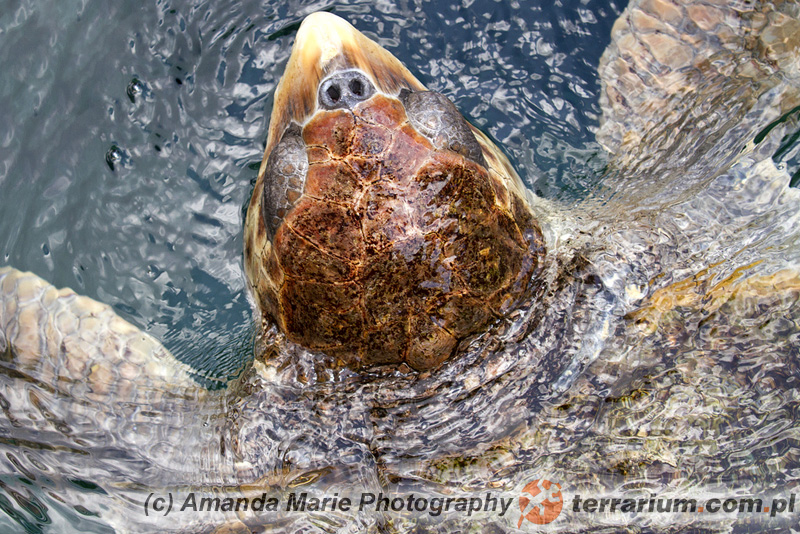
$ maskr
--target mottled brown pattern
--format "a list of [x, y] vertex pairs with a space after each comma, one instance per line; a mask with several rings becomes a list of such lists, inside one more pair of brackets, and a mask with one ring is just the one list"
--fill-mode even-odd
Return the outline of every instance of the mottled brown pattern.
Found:
[[409, 299], [408, 295], [412, 290], [410, 283], [412, 279], [412, 266], [402, 255], [389, 252], [370, 256], [360, 274], [360, 280], [363, 285], [363, 300], [369, 321], [374, 324], [379, 325], [385, 324], [400, 317], [406, 317], [408, 312], [405, 308], [408, 304]]
[[375, 182], [380, 179], [381, 166], [381, 162], [379, 158], [368, 158], [360, 156], [349, 155], [345, 159], [355, 173], [360, 182], [364, 184], [370, 184]]
[[504, 239], [502, 233], [496, 224], [475, 226], [470, 234], [460, 236], [452, 245], [452, 254], [460, 259], [460, 268], [457, 272], [472, 294], [487, 296], [508, 287], [521, 265], [522, 251]]
[[360, 121], [354, 135], [350, 153], [367, 157], [377, 156], [385, 151], [392, 139], [391, 132], [383, 127]]
[[408, 184], [415, 176], [415, 171], [431, 154], [433, 149], [428, 140], [417, 133], [409, 124], [405, 123], [399, 126], [394, 132], [393, 141], [387, 153], [388, 157], [383, 159], [381, 176], [390, 179], [396, 180], [399, 185]]
[[281, 261], [281, 266], [287, 276], [306, 281], [331, 282], [344, 282], [352, 279], [355, 271], [353, 264], [330, 254], [299, 235], [287, 225], [283, 225], [276, 234], [274, 241], [274, 251]]
[[363, 246], [361, 228], [358, 219], [353, 210], [343, 206], [310, 198], [303, 198], [286, 217], [285, 223], [316, 246], [328, 251], [332, 254], [353, 261], [360, 260], [363, 256]]
[[414, 208], [408, 204], [407, 200], [394, 184], [386, 181], [381, 181], [368, 189], [361, 199], [358, 205], [358, 210], [362, 217], [362, 226], [366, 243], [372, 252], [376, 252], [385, 249], [404, 237], [414, 225], [413, 214]]
[[401, 103], [396, 99], [377, 94], [373, 97], [373, 101], [368, 105], [360, 106], [357, 110], [364, 121], [373, 123], [384, 126], [388, 128], [395, 128], [398, 124], [402, 124], [406, 120], [405, 116], [405, 112]]
[[324, 349], [329, 347], [346, 346], [344, 347], [361, 346], [364, 328], [363, 314], [352, 304], [360, 299], [360, 287], [355, 283], [339, 285], [297, 281], [288, 277], [282, 289], [281, 302], [287, 333], [297, 342], [311, 349]]
[[279, 277], [269, 268], [279, 303], [280, 324], [289, 339], [312, 349], [325, 351], [354, 367], [404, 363], [418, 370], [434, 368], [454, 354], [459, 341], [481, 330], [503, 313], [500, 308], [523, 298], [543, 252], [541, 235], [523, 200], [507, 189], [495, 172], [449, 149], [436, 149], [410, 125], [399, 100], [379, 93], [351, 109], [318, 112], [301, 130], [310, 164], [302, 196], [285, 217], [274, 239], [274, 252], [282, 269]]
[[459, 332], [468, 331], [477, 324], [485, 324], [493, 318], [492, 310], [486, 306], [486, 300], [469, 294], [465, 292], [459, 292], [442, 299], [434, 304], [433, 309], [435, 316], [453, 332]]
[[435, 323], [433, 319], [425, 314], [420, 314], [411, 317], [410, 329], [414, 334], [406, 359], [407, 363], [414, 369], [430, 369], [439, 365], [451, 355], [457, 343], [457, 339], [450, 333]]
[[332, 162], [311, 165], [308, 171], [305, 187], [305, 193], [314, 198], [342, 203], [348, 203], [361, 191], [361, 187], [359, 178], [350, 166], [343, 162], [331, 161]]
[[407, 348], [408, 340], [407, 317], [402, 318], [380, 325], [375, 329], [366, 331], [365, 335], [363, 355], [361, 359], [362, 365], [371, 365], [403, 362]]
[[330, 161], [330, 152], [326, 148], [322, 147], [309, 147], [307, 151], [308, 159], [310, 165], [318, 163], [324, 163]]
[[351, 149], [351, 141], [355, 124], [353, 115], [340, 110], [328, 111], [318, 111], [310, 123], [303, 130], [303, 139], [307, 145], [325, 147], [333, 157], [341, 157], [350, 153]]

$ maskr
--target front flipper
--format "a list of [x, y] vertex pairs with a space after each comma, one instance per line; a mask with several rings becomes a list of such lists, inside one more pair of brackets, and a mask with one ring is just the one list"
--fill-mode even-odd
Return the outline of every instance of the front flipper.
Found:
[[[602, 57], [599, 68], [602, 83], [601, 102], [603, 117], [596, 139], [613, 154], [610, 163], [613, 181], [636, 180], [638, 197], [647, 200], [660, 193], [668, 196], [683, 191], [733, 163], [744, 148], [767, 126], [800, 105], [800, 70], [796, 61], [800, 50], [800, 22], [794, 2], [702, 2], [698, 0], [634, 0], [614, 25], [611, 44]], [[608, 189], [619, 192], [621, 188], [612, 182]]]
[[0, 269], [0, 353], [4, 353], [3, 366], [8, 373], [25, 375], [31, 380], [56, 392], [68, 394], [75, 401], [112, 404], [122, 402], [144, 404], [162, 401], [165, 395], [176, 398], [191, 398], [200, 402], [206, 392], [191, 379], [189, 368], [179, 362], [156, 340], [121, 318], [109, 306], [79, 295], [70, 289], [57, 289], [35, 275], [5, 267]]
[[[53, 512], [65, 503], [127, 530], [142, 531], [136, 524], [147, 519], [140, 505], [149, 493], [164, 488], [223, 484], [233, 472], [232, 461], [225, 453], [223, 393], [210, 392], [197, 385], [190, 376], [190, 369], [176, 360], [159, 342], [116, 315], [110, 307], [74, 293], [71, 289], [57, 289], [35, 275], [5, 267], [0, 269], [0, 496], [26, 494], [32, 488]], [[20, 507], [17, 515], [24, 518], [27, 508]]]

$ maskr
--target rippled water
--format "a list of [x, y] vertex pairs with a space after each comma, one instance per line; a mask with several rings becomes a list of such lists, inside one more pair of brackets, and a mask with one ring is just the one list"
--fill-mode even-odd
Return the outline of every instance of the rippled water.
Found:
[[[517, 496], [524, 483], [546, 474], [569, 490], [645, 494], [788, 492], [797, 485], [797, 284], [791, 273], [798, 267], [796, 196], [784, 192], [779, 172], [734, 161], [744, 141], [778, 118], [766, 95], [755, 107], [764, 117], [732, 115], [743, 127], [726, 136], [684, 144], [662, 128], [666, 156], [657, 161], [611, 161], [594, 138], [600, 117], [598, 63], [623, 4], [577, 0], [573, 2], [392, 2], [161, 2], [144, 6], [131, 2], [14, 2], [0, 14], [0, 110], [7, 128], [0, 141], [0, 260], [113, 306], [119, 314], [162, 341], [177, 357], [199, 369], [204, 385], [215, 386], [247, 369], [241, 380], [202, 403], [191, 396], [167, 407], [165, 416], [142, 414], [111, 439], [75, 433], [49, 448], [35, 434], [3, 428], [4, 475], [0, 479], [1, 528], [13, 532], [108, 532], [107, 522], [136, 530], [168, 528], [141, 514], [139, 504], [151, 487], [211, 494], [225, 485], [326, 490], [343, 487], [439, 494], [501, 490]], [[255, 347], [273, 359], [250, 368], [255, 334], [241, 264], [243, 211], [261, 160], [271, 96], [303, 16], [321, 8], [342, 15], [399, 57], [429, 88], [448, 94], [467, 117], [501, 144], [532, 191], [563, 207], [539, 206], [538, 211], [561, 241], [555, 247], [542, 302], [474, 341], [463, 359], [429, 377], [317, 374], [310, 355], [261, 339]], [[366, 527], [405, 532], [402, 519], [325, 514], [275, 521], [286, 532]], [[798, 148], [790, 115], [753, 150], [753, 160], [785, 162], [791, 175]], [[209, 515], [174, 520], [169, 528], [205, 531]], [[716, 108], [747, 97], [735, 92], [698, 104]], [[668, 530], [670, 521], [643, 517], [637, 527]], [[575, 524], [599, 529], [615, 519], [583, 518]], [[146, 432], [162, 435], [161, 450], [147, 449]], [[729, 131], [709, 112], [709, 131]], [[511, 530], [517, 516], [491, 528]], [[713, 144], [706, 158], [690, 158]], [[736, 277], [752, 282], [732, 289]]]

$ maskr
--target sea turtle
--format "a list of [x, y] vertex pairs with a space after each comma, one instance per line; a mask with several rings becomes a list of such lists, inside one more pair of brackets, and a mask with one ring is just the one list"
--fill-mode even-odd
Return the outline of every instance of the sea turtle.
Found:
[[[640, 0], [632, 3], [619, 19], [601, 65], [603, 119], [596, 137], [612, 154], [602, 188], [575, 208], [555, 205], [527, 193], [508, 161], [487, 137], [462, 119], [443, 95], [428, 92], [394, 57], [333, 14], [319, 13], [305, 19], [275, 98], [265, 156], [245, 222], [245, 270], [265, 322], [253, 362], [227, 390], [207, 391], [159, 343], [120, 318], [109, 307], [10, 268], [0, 269], [0, 399], [4, 448], [2, 485], [30, 515], [67, 505], [91, 522], [95, 516], [119, 531], [336, 532], [512, 531], [533, 517], [529, 501], [515, 500], [533, 480], [557, 481], [570, 501], [551, 528], [556, 531], [599, 530], [630, 523], [633, 531], [736, 530], [736, 517], [693, 513], [594, 513], [572, 508], [573, 497], [629, 495], [652, 498], [760, 495], [769, 499], [796, 484], [797, 356], [797, 195], [774, 160], [800, 100], [797, 63], [800, 14], [795, 3]], [[300, 513], [177, 510], [165, 519], [162, 503], [250, 495], [284, 495], [302, 490], [317, 496], [361, 491], [394, 495], [485, 495], [489, 490], [514, 496], [514, 514], [444, 515], [330, 509]], [[757, 531], [783, 531], [793, 516], [758, 514]]]

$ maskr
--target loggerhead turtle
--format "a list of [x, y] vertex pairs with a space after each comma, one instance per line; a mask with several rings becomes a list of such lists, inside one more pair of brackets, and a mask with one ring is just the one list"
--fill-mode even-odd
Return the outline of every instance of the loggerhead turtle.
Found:
[[[795, 320], [798, 289], [794, 233], [786, 229], [796, 220], [795, 193], [786, 189], [789, 176], [772, 161], [797, 104], [797, 6], [789, 2], [734, 4], [649, 0], [632, 4], [620, 18], [601, 66], [604, 117], [597, 139], [613, 153], [603, 191], [573, 211], [528, 195], [500, 150], [456, 114], [444, 97], [429, 92], [386, 52], [331, 14], [311, 15], [298, 32], [293, 56], [276, 94], [266, 154], [247, 216], [245, 269], [266, 321], [255, 363], [224, 392], [207, 392], [157, 342], [116, 316], [108, 307], [9, 268], [0, 271], [0, 347], [4, 351], [3, 428], [33, 452], [9, 456], [5, 467], [119, 528], [204, 531], [229, 516], [142, 518], [141, 503], [150, 490], [197, 488], [206, 491], [356, 487], [379, 491], [416, 489], [430, 492], [516, 490], [543, 470], [574, 490], [638, 486], [663, 496], [728, 484], [731, 491], [784, 484], [777, 471], [794, 467], [791, 428], [797, 406]], [[405, 532], [409, 520], [379, 513], [241, 517], [230, 528], [255, 530], [262, 522], [284, 530], [357, 528]], [[576, 516], [560, 529], [599, 528], [620, 518]], [[703, 518], [680, 516], [666, 526], [651, 518], [640, 519], [652, 531], [707, 523]], [[633, 179], [653, 182], [648, 195], [626, 195], [625, 182]], [[708, 235], [704, 220], [728, 222], [730, 233]], [[495, 529], [510, 530], [518, 523], [490, 517]], [[56, 458], [64, 475], [47, 470]]]

